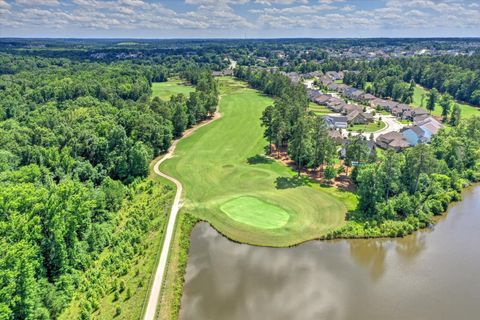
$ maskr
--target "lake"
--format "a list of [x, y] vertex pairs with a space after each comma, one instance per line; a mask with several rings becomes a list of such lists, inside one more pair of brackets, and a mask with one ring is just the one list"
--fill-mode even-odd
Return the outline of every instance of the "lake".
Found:
[[438, 222], [433, 229], [422, 230], [404, 238], [388, 239], [313, 241], [291, 248], [273, 248], [257, 247], [231, 242], [205, 223], [198, 224], [193, 230], [180, 316], [184, 320], [188, 320], [307, 319], [349, 320], [402, 319], [452, 319], [459, 320], [480, 319], [480, 185], [464, 191], [462, 201], [451, 206], [447, 215]]

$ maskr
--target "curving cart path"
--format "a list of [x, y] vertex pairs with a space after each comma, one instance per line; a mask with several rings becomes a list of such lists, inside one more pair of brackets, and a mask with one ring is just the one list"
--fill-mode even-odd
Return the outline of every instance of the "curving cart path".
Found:
[[156, 174], [175, 183], [177, 189], [174, 200], [168, 220], [167, 229], [158, 265], [155, 274], [153, 283], [148, 301], [147, 307], [144, 316], [144, 320], [154, 320], [160, 296], [169, 252], [173, 235], [176, 218], [181, 205], [181, 198], [183, 187], [180, 181], [160, 171], [159, 167], [161, 163], [172, 157], [178, 142], [182, 139], [187, 137], [200, 128], [212, 122], [220, 117], [220, 113], [217, 111], [212, 118], [190, 129], [185, 131], [182, 137], [174, 141], [165, 155], [158, 161], [154, 165], [153, 169]]

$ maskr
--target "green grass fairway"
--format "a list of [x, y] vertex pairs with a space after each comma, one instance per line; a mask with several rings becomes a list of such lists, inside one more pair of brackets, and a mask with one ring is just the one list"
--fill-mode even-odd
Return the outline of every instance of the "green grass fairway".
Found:
[[[425, 94], [424, 102], [423, 106], [425, 109], [428, 99], [428, 94], [429, 90], [417, 85], [414, 91], [412, 105], [418, 108], [421, 104], [421, 100], [422, 94]], [[456, 102], [461, 108], [461, 118], [469, 118], [475, 116], [475, 115], [480, 116], [480, 108], [475, 107], [464, 103]], [[437, 102], [434, 111], [431, 113], [434, 115], [441, 116], [442, 110], [441, 106]]]
[[236, 221], [260, 228], [271, 229], [279, 228], [286, 224], [289, 218], [289, 215], [286, 211], [279, 207], [265, 202], [254, 197], [245, 196], [230, 200], [219, 208], [231, 218]]
[[169, 100], [171, 96], [179, 94], [183, 94], [187, 96], [191, 92], [195, 90], [193, 87], [186, 85], [180, 79], [176, 78], [172, 78], [165, 82], [156, 82], [152, 84], [152, 97], [158, 97], [163, 100]]
[[346, 212], [355, 208], [357, 199], [353, 194], [310, 183], [301, 179], [295, 179], [295, 174], [290, 168], [262, 156], [267, 145], [259, 119], [264, 108], [273, 102], [271, 98], [267, 97], [252, 89], [247, 88], [245, 83], [226, 77], [219, 77], [221, 94], [220, 109], [222, 117], [179, 142], [173, 158], [163, 163], [160, 169], [166, 173], [180, 180], [184, 187], [182, 211], [187, 211], [209, 222], [218, 230], [233, 240], [250, 244], [272, 246], [289, 246], [324, 235], [327, 231], [344, 223]]

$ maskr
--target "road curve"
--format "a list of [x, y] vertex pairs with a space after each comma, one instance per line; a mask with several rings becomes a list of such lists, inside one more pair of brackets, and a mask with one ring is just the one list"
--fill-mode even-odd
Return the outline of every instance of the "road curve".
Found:
[[159, 167], [161, 163], [172, 157], [178, 142], [182, 139], [187, 137], [200, 128], [221, 117], [219, 112], [215, 112], [214, 116], [210, 119], [199, 124], [185, 131], [182, 137], [174, 141], [165, 155], [158, 161], [154, 165], [153, 169], [155, 174], [171, 181], [176, 185], [176, 192], [174, 200], [168, 220], [167, 228], [160, 257], [156, 271], [147, 306], [143, 320], [154, 320], [161, 292], [163, 280], [167, 262], [168, 255], [171, 244], [176, 218], [181, 205], [180, 201], [183, 189], [181, 182], [174, 178], [160, 171]]

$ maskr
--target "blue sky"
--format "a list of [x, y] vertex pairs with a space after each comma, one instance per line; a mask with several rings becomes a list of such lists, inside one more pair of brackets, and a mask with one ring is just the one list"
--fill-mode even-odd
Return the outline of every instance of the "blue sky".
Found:
[[314, 37], [318, 38], [333, 37], [444, 37], [462, 36], [475, 37], [480, 36], [480, 0], [298, 0], [104, 0], [0, 0], [0, 37], [20, 36], [25, 37], [103, 37], [126, 38], [243, 38]]

